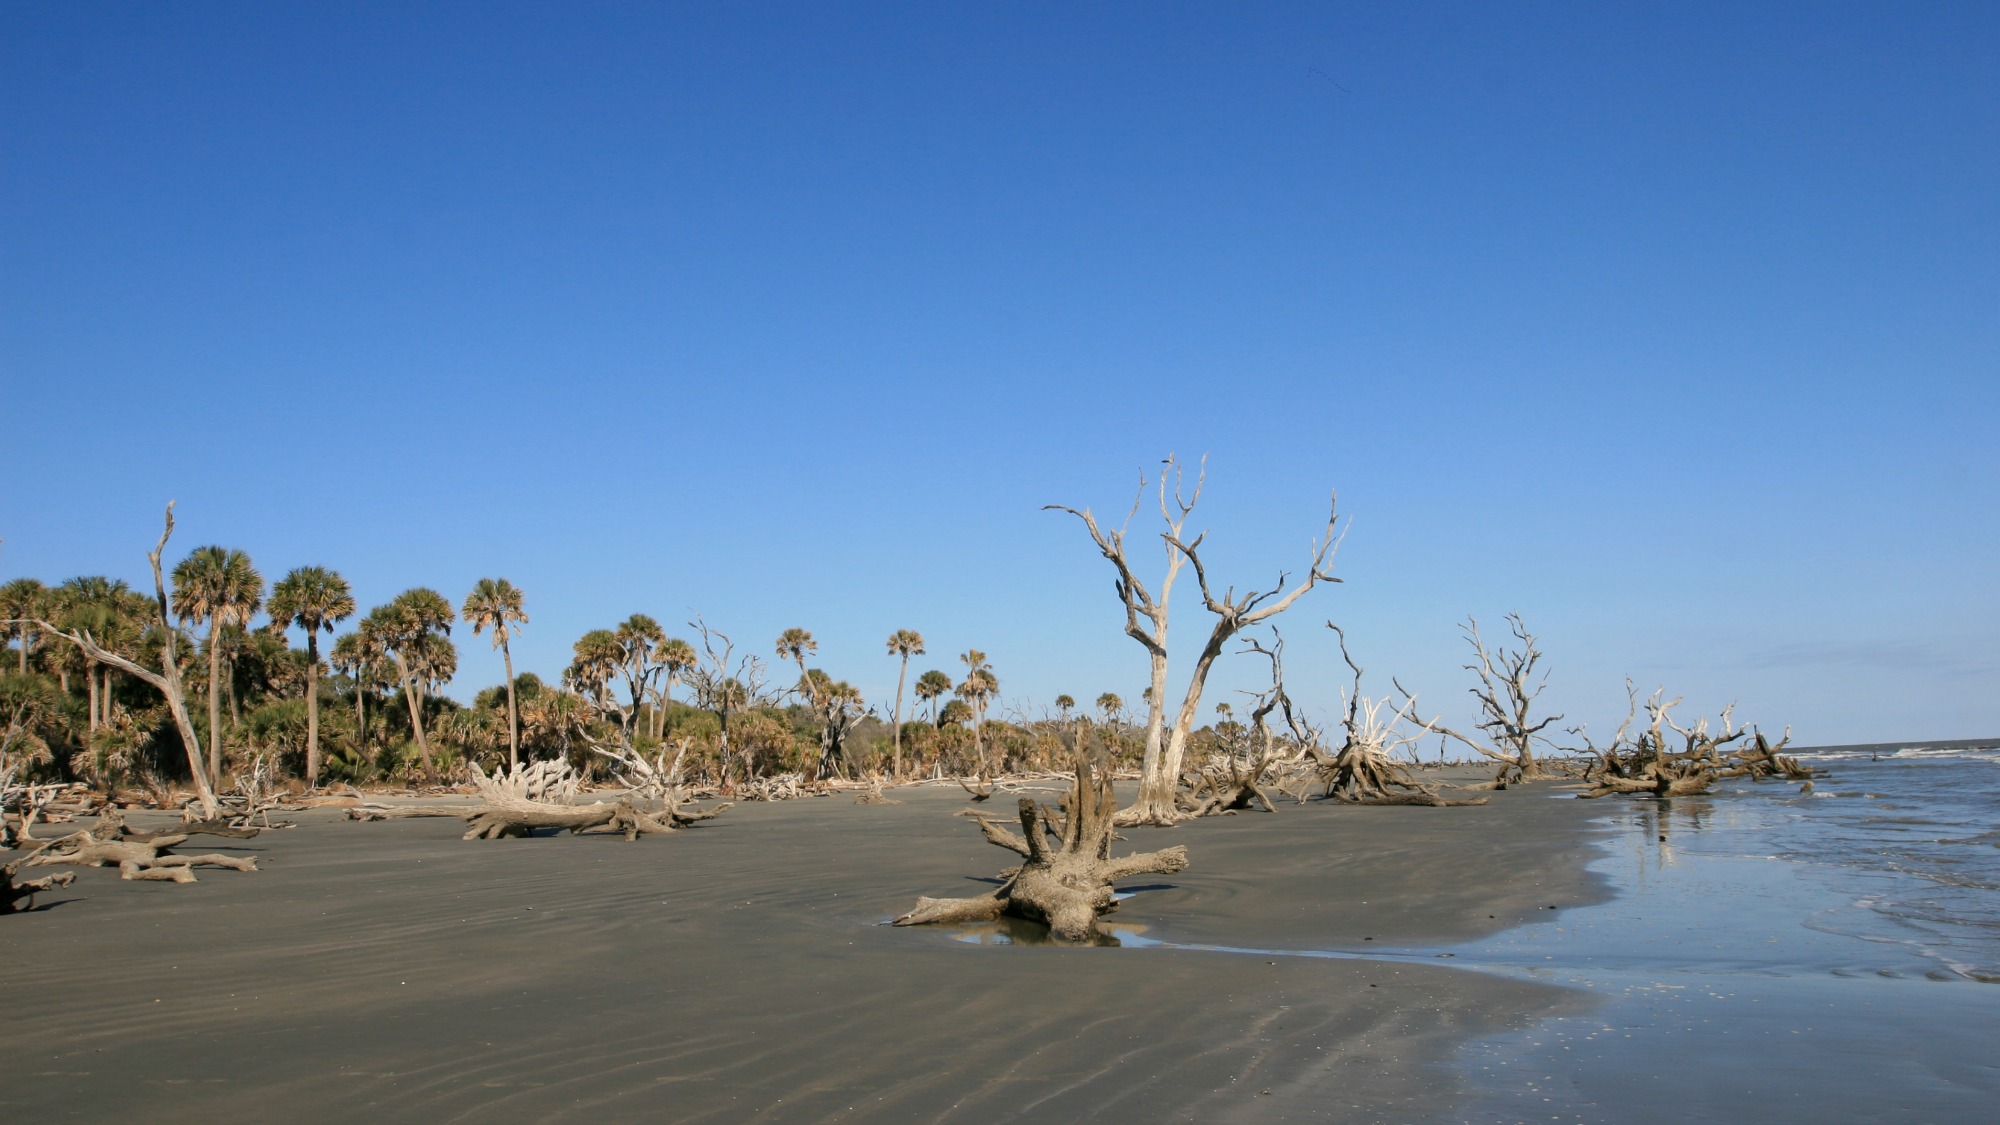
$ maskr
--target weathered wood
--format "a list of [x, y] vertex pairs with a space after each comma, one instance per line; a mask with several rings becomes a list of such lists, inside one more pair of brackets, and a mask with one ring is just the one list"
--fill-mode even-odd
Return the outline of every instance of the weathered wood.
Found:
[[1097, 935], [1096, 918], [1116, 908], [1112, 884], [1119, 879], [1147, 873], [1174, 873], [1187, 867], [1185, 846], [1113, 859], [1109, 854], [1117, 803], [1108, 778], [1095, 773], [1088, 762], [1079, 762], [1065, 817], [1058, 827], [1056, 815], [1040, 803], [1024, 797], [1018, 806], [1022, 833], [1018, 836], [986, 818], [978, 818], [983, 836], [990, 842], [1023, 856], [1027, 861], [1006, 874], [1006, 883], [990, 894], [968, 898], [921, 898], [911, 910], [893, 921], [898, 926], [995, 920], [1004, 914], [1046, 923], [1059, 940], [1085, 943]]

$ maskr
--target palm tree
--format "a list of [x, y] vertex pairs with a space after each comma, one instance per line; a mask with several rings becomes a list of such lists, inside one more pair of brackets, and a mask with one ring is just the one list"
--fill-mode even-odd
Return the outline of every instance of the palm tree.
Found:
[[28, 657], [36, 636], [30, 620], [47, 615], [50, 592], [41, 581], [31, 578], [19, 578], [0, 587], [0, 617], [14, 621], [13, 632], [19, 644], [18, 673], [24, 676], [28, 673]]
[[173, 569], [173, 610], [182, 623], [208, 621], [209, 679], [209, 783], [219, 787], [221, 767], [221, 678], [222, 632], [225, 626], [246, 627], [261, 605], [265, 582], [245, 552], [213, 545], [197, 548]]
[[424, 686], [440, 679], [449, 680], [451, 672], [443, 670], [447, 664], [455, 671], [456, 653], [447, 639], [455, 614], [448, 600], [431, 588], [417, 587], [405, 591], [386, 605], [370, 611], [385, 650], [395, 659], [419, 752], [427, 773], [431, 767], [431, 755], [422, 716]]
[[652, 733], [655, 740], [664, 737], [666, 712], [671, 704], [671, 692], [675, 683], [697, 664], [697, 654], [689, 642], [680, 638], [670, 638], [661, 645], [657, 655], [664, 672], [661, 701]]
[[987, 703], [997, 694], [999, 683], [985, 654], [973, 648], [958, 657], [968, 668], [966, 679], [955, 689], [955, 693], [970, 705], [974, 713], [973, 729], [975, 740], [975, 749], [983, 770], [985, 766], [983, 742], [983, 720]]
[[[101, 644], [116, 650], [120, 645], [123, 620], [129, 606], [130, 588], [125, 582], [101, 576], [81, 576], [62, 583], [48, 600], [57, 608], [63, 628], [88, 633]], [[80, 661], [87, 688], [88, 730], [94, 732], [109, 724], [110, 669], [78, 648], [67, 656]]]
[[502, 651], [506, 670], [510, 768], [519, 769], [520, 726], [509, 640], [511, 630], [530, 621], [523, 609], [523, 594], [505, 578], [481, 578], [464, 602], [460, 613], [476, 636], [489, 627], [493, 633], [493, 645]]
[[789, 658], [796, 663], [800, 671], [800, 687], [806, 691], [809, 699], [813, 697], [814, 685], [807, 676], [804, 659], [817, 651], [817, 645], [810, 631], [800, 628], [787, 628], [777, 639], [775, 647], [776, 654], [780, 659]]
[[1110, 725], [1114, 724], [1116, 718], [1124, 709], [1123, 699], [1114, 693], [1107, 692], [1100, 695], [1095, 702], [1105, 724]]
[[339, 637], [332, 650], [330, 662], [334, 668], [350, 676], [354, 683], [355, 701], [355, 749], [360, 758], [367, 759], [365, 701], [368, 692], [385, 681], [381, 664], [386, 653], [382, 646], [380, 632], [372, 620], [365, 619], [356, 631]]
[[322, 629], [331, 633], [335, 624], [351, 616], [357, 608], [347, 581], [335, 571], [317, 565], [294, 568], [272, 587], [268, 613], [279, 630], [295, 625], [305, 630], [308, 656], [306, 672], [307, 729], [306, 778], [308, 789], [316, 788], [321, 765], [317, 684], [320, 661], [317, 635]]
[[639, 718], [641, 708], [651, 693], [651, 680], [661, 670], [654, 658], [658, 647], [666, 642], [664, 630], [654, 618], [644, 614], [633, 614], [613, 632], [623, 652], [620, 671], [627, 684], [633, 722]]
[[931, 722], [934, 727], [939, 725], [938, 709], [941, 698], [952, 691], [953, 683], [949, 676], [939, 670], [930, 670], [921, 675], [915, 686], [915, 694], [920, 702], [929, 702], [931, 706]]
[[895, 702], [893, 735], [894, 739], [893, 776], [900, 779], [902, 767], [901, 708], [908, 663], [911, 656], [925, 654], [924, 640], [921, 634], [913, 630], [899, 629], [888, 638], [887, 649], [889, 655], [900, 657], [901, 664]]

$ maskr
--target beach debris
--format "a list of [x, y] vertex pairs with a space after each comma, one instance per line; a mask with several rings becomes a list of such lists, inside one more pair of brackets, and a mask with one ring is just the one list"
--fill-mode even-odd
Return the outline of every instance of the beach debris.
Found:
[[530, 836], [536, 828], [558, 828], [578, 834], [593, 830], [622, 833], [629, 842], [643, 835], [668, 833], [714, 817], [731, 806], [727, 803], [704, 811], [682, 807], [678, 791], [668, 791], [660, 800], [661, 810], [642, 809], [629, 796], [610, 803], [575, 804], [581, 779], [565, 760], [530, 763], [489, 776], [475, 764], [472, 773], [485, 804], [464, 815], [469, 827], [464, 839], [489, 839]]
[[257, 872], [256, 857], [232, 857], [214, 853], [189, 856], [175, 854], [172, 849], [190, 838], [185, 833], [122, 837], [110, 832], [100, 837], [96, 828], [57, 839], [24, 861], [29, 866], [117, 866], [124, 881], [196, 882], [191, 868], [198, 866], [220, 867], [241, 872]]
[[1117, 908], [1112, 886], [1117, 880], [1148, 873], [1174, 874], [1187, 866], [1186, 848], [1181, 846], [1114, 859], [1109, 854], [1117, 808], [1110, 778], [1080, 754], [1074, 780], [1060, 813], [1026, 797], [1019, 801], [1020, 836], [989, 817], [976, 818], [986, 840], [1023, 857], [1026, 862], [1003, 873], [1004, 884], [989, 894], [970, 898], [921, 898], [909, 912], [893, 920], [894, 925], [987, 922], [1008, 915], [1045, 923], [1059, 941], [1087, 943], [1099, 935], [1095, 919]]
[[883, 775], [878, 771], [870, 771], [868, 788], [856, 798], [856, 804], [869, 805], [887, 805], [900, 804], [900, 801], [884, 796], [883, 790], [885, 782]]
[[[1720, 780], [1777, 778], [1810, 783], [1816, 771], [1779, 752], [1790, 742], [1789, 728], [1775, 746], [1757, 727], [1739, 728], [1733, 722], [1733, 705], [1725, 708], [1714, 725], [1705, 717], [1684, 728], [1670, 714], [1682, 699], [1664, 700], [1664, 689], [1656, 690], [1644, 705], [1649, 723], [1636, 737], [1629, 735], [1638, 709], [1636, 691], [1628, 679], [1628, 714], [1607, 746], [1599, 748], [1584, 735], [1587, 748], [1596, 759], [1587, 775], [1594, 787], [1577, 794], [1581, 800], [1622, 794], [1666, 798], [1708, 793]], [[1748, 737], [1751, 745], [1725, 752], [1725, 748]], [[1681, 742], [1679, 750], [1670, 745], [1675, 737]]]

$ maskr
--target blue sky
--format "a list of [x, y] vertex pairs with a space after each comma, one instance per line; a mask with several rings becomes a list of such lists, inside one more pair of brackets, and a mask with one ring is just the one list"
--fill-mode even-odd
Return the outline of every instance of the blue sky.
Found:
[[[787, 625], [813, 629], [825, 667], [882, 700], [895, 684], [881, 640], [901, 626], [925, 632], [936, 667], [969, 646], [989, 652], [1013, 704], [1141, 689], [1145, 668], [1082, 529], [1043, 503], [1123, 511], [1137, 475], [1171, 452], [1208, 459], [1211, 572], [1245, 585], [1303, 566], [1332, 488], [1355, 521], [1338, 562], [1345, 584], [1313, 592], [1288, 619], [1293, 695], [1330, 709], [1342, 680], [1320, 621], [1341, 620], [1379, 688], [1391, 672], [1464, 720], [1457, 619], [1520, 610], [1545, 637], [1555, 706], [1596, 729], [1616, 725], [1626, 677], [1823, 742], [2000, 734], [1995, 433], [2000, 395], [2000, 8], [1822, 4], [844, 6], [15, 4], [0, 9], [0, 364], [8, 487], [0, 491], [0, 577], [108, 572], [139, 581], [165, 499], [179, 500], [179, 549], [214, 541], [248, 549], [269, 578], [307, 562], [341, 569], [367, 606], [421, 583], [459, 599], [478, 576], [507, 575], [529, 595], [519, 664], [552, 676], [578, 634], [640, 610], [675, 624], [697, 610], [759, 649]], [[462, 637], [461, 697], [501, 675], [483, 640]], [[1208, 624], [1187, 589], [1175, 633], [1191, 656]], [[1214, 699], [1255, 684], [1257, 665], [1238, 659], [1217, 675]]]

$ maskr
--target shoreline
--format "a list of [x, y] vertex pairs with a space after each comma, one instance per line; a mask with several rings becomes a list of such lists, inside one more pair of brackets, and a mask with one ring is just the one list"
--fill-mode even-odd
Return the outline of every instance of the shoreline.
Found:
[[1110, 921], [1177, 944], [1302, 950], [1383, 946], [1384, 960], [1244, 956], [1158, 946], [1125, 949], [981, 948], [937, 930], [879, 926], [921, 894], [957, 894], [1006, 864], [958, 812], [965, 796], [943, 788], [891, 790], [899, 805], [861, 806], [839, 796], [741, 806], [693, 830], [636, 843], [596, 836], [468, 843], [457, 819], [349, 823], [330, 810], [297, 814], [300, 826], [214, 849], [260, 856], [260, 873], [204, 872], [195, 886], [120, 884], [114, 871], [82, 870], [76, 886], [0, 926], [0, 986], [16, 1015], [0, 1034], [14, 1067], [0, 1089], [0, 1107], [26, 1118], [92, 1118], [159, 1109], [232, 1119], [274, 1111], [300, 1120], [513, 1118], [618, 1120], [1131, 1118], [1404, 1120], [1447, 1113], [1466, 1090], [1449, 1065], [1461, 1044], [1591, 1006], [1583, 992], [1399, 957], [1393, 950], [1461, 943], [1607, 898], [1591, 808], [1537, 785], [1496, 794], [1488, 807], [1441, 809], [1280, 804], [1280, 813], [1205, 819], [1172, 830], [1130, 829], [1121, 850], [1187, 843], [1193, 865], [1169, 879], [1148, 878]]

